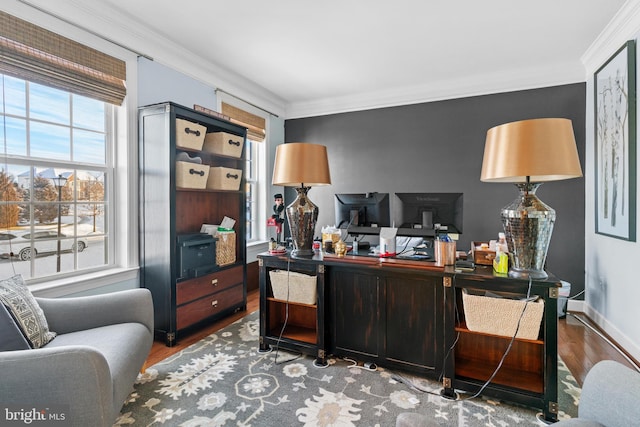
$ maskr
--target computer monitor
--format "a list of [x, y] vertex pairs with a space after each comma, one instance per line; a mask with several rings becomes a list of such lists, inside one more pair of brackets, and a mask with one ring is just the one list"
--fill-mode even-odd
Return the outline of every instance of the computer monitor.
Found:
[[463, 223], [463, 193], [395, 193], [395, 223], [399, 225], [397, 235], [433, 237], [439, 231], [435, 229], [435, 224], [440, 224], [442, 231], [453, 233], [462, 233]]
[[342, 194], [335, 194], [335, 219], [337, 228], [347, 229], [349, 234], [360, 235], [364, 235], [379, 234], [379, 227], [389, 227], [391, 222], [389, 193], [377, 193]]

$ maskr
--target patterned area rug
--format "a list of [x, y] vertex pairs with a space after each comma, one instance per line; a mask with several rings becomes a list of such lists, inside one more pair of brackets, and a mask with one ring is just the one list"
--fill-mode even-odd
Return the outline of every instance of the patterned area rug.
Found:
[[[193, 427], [198, 426], [368, 426], [395, 426], [395, 419], [401, 412], [416, 412], [427, 415], [432, 422], [444, 426], [527, 426], [540, 425], [536, 418], [536, 410], [512, 405], [485, 398], [470, 398], [462, 393], [456, 402], [439, 397], [441, 386], [438, 382], [380, 368], [374, 371], [355, 366], [355, 362], [341, 359], [331, 359], [328, 368], [315, 367], [312, 358], [283, 351], [258, 353], [259, 321], [255, 311], [237, 322], [147, 369], [138, 380], [115, 425], [151, 426], [156, 425]], [[580, 390], [563, 362], [559, 361], [560, 419], [576, 416]]]

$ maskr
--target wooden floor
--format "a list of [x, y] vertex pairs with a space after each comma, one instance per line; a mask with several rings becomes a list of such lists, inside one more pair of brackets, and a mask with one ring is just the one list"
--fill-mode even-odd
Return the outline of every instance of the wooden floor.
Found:
[[[594, 364], [602, 360], [615, 360], [633, 369], [638, 369], [638, 361], [626, 355], [634, 363], [632, 363], [613, 346], [614, 342], [590, 321], [587, 316], [581, 313], [569, 313], [565, 319], [560, 319], [558, 327], [558, 353], [580, 385], [581, 387], [587, 373]], [[604, 339], [592, 329], [585, 326], [584, 321], [607, 338]]]
[[[584, 314], [570, 313], [566, 318], [559, 320], [558, 335], [558, 346], [560, 355], [581, 387], [586, 374], [593, 365], [599, 361], [607, 359], [616, 360], [628, 366], [634, 366], [610, 344], [591, 329], [578, 320], [576, 316], [591, 324]], [[259, 291], [255, 290], [248, 293], [247, 310], [236, 313], [205, 328], [179, 339], [178, 343], [173, 347], [167, 347], [163, 342], [157, 341], [153, 344], [146, 366], [150, 366], [179, 351], [241, 318], [248, 314], [259, 309]]]
[[148, 358], [147, 359], [145, 366], [150, 366], [164, 359], [215, 332], [225, 327], [239, 319], [259, 309], [259, 291], [255, 290], [247, 293], [247, 310], [235, 313], [219, 321], [214, 323], [208, 327], [201, 329], [187, 336], [179, 338], [177, 344], [172, 347], [167, 347], [163, 341], [154, 341]]

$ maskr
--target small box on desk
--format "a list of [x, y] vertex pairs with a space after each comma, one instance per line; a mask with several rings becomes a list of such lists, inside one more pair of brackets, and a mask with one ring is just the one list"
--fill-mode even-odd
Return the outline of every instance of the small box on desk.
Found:
[[488, 242], [483, 242], [471, 241], [471, 251], [474, 264], [485, 265], [493, 266], [493, 261], [496, 256], [496, 251], [481, 247], [482, 244], [488, 245]]

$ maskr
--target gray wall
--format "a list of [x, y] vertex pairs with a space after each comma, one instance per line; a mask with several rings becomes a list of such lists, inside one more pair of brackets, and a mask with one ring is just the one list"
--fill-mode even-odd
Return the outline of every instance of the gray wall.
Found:
[[196, 104], [213, 110], [217, 110], [215, 88], [155, 61], [151, 61], [143, 57], [138, 57], [138, 105], [143, 106], [170, 101], [186, 107], [192, 108]]
[[[480, 176], [486, 131], [491, 127], [516, 120], [546, 117], [564, 117], [572, 120], [582, 166], [584, 172], [585, 122], [585, 83], [456, 99], [412, 105], [289, 120], [285, 121], [285, 142], [309, 142], [327, 145], [332, 181], [331, 186], [314, 188], [309, 192], [310, 199], [320, 207], [317, 235], [321, 226], [335, 223], [333, 193], [389, 192], [464, 192], [464, 227], [457, 248], [468, 251], [471, 241], [495, 239], [502, 228], [499, 216], [500, 209], [516, 198], [518, 192], [513, 184], [481, 183]], [[584, 288], [585, 219], [584, 178], [546, 183], [537, 191], [540, 199], [556, 210], [557, 218], [547, 260], [547, 270], [572, 284], [572, 296]]]

